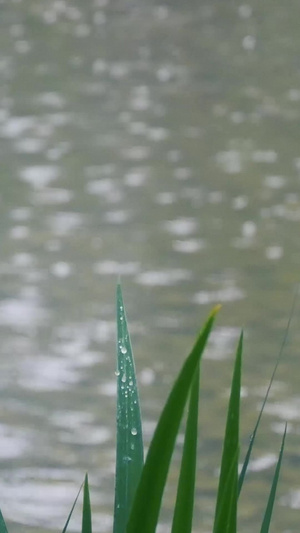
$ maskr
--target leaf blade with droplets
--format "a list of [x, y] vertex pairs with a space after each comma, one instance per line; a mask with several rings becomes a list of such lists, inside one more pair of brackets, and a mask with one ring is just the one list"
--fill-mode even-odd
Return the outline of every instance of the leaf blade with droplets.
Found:
[[114, 533], [124, 533], [125, 531], [130, 510], [143, 466], [143, 446], [142, 427], [138, 393], [135, 369], [122, 292], [120, 284], [118, 284], [117, 289], [117, 407], [117, 442], [116, 465], [115, 499], [114, 514]]

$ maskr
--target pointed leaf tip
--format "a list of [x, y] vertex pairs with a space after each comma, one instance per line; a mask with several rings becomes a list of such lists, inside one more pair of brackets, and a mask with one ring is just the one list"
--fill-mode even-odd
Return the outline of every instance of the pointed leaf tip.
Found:
[[214, 306], [212, 310], [212, 316], [214, 316], [221, 310], [222, 306], [221, 304], [218, 304]]
[[[186, 359], [170, 393], [159, 420], [147, 454], [146, 461], [142, 471], [141, 478], [135, 496], [127, 525], [126, 533], [153, 533], [156, 529], [160, 511], [164, 489], [167, 479], [170, 464], [185, 405], [188, 397], [193, 379], [205, 348], [214, 322], [214, 315], [211, 313], [196, 341], [189, 355]], [[189, 532], [187, 522], [185, 522], [186, 527], [184, 531]]]
[[3, 516], [1, 510], [0, 511], [0, 532], [3, 533], [8, 533], [8, 530]]
[[92, 533], [92, 522], [91, 509], [90, 500], [89, 487], [88, 474], [86, 473], [84, 481], [83, 496], [83, 500], [82, 521], [82, 526], [81, 533]]
[[[64, 527], [62, 531], [62, 533], [66, 533], [69, 523], [73, 513], [75, 507], [80, 493], [84, 485], [85, 481], [86, 480], [84, 480], [81, 485], [74, 502], [71, 509]], [[0, 533], [1, 533], [1, 526], [0, 528]], [[1, 516], [0, 517], [0, 523], [1, 521]], [[0, 515], [1, 515], [1, 511], [0, 510]]]
[[117, 412], [117, 441], [114, 515], [113, 533], [125, 533], [126, 525], [134, 496], [140, 478], [143, 465], [143, 450], [142, 425], [135, 367], [127, 321], [121, 286], [117, 285], [117, 292]]
[[277, 487], [281, 466], [282, 459], [285, 445], [285, 441], [287, 430], [287, 424], [286, 422], [282, 440], [281, 446], [277, 463], [273, 479], [268, 501], [261, 528], [260, 533], [269, 533], [270, 524], [273, 512], [273, 508], [275, 500]]

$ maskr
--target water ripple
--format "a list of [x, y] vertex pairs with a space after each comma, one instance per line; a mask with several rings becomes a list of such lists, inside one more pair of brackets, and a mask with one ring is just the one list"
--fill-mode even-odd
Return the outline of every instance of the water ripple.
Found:
[[93, 269], [95, 273], [103, 275], [115, 275], [117, 276], [132, 275], [136, 274], [140, 269], [140, 262], [133, 262], [121, 263], [111, 260], [102, 261], [94, 264]]
[[177, 219], [168, 221], [164, 223], [164, 226], [166, 230], [170, 233], [172, 233], [179, 236], [185, 236], [195, 232], [197, 229], [198, 224], [196, 220], [192, 218], [179, 218]]
[[0, 302], [0, 324], [3, 326], [8, 326], [16, 331], [31, 330], [44, 323], [48, 315], [44, 309], [42, 309], [38, 302], [32, 299], [8, 299]]
[[204, 305], [210, 303], [230, 302], [239, 300], [245, 298], [245, 292], [241, 289], [237, 287], [233, 286], [222, 288], [218, 290], [210, 291], [200, 291], [195, 294], [193, 298], [193, 302], [200, 305]]
[[28, 183], [37, 188], [42, 188], [58, 178], [60, 174], [60, 170], [59, 167], [51, 165], [45, 165], [41, 166], [35, 166], [25, 167], [21, 170], [20, 174], [20, 178], [24, 181], [28, 182]]
[[178, 282], [190, 279], [192, 274], [189, 271], [181, 269], [169, 269], [171, 270], [157, 271], [147, 271], [142, 273], [136, 277], [136, 282], [143, 285], [154, 286], [169, 286], [176, 285]]

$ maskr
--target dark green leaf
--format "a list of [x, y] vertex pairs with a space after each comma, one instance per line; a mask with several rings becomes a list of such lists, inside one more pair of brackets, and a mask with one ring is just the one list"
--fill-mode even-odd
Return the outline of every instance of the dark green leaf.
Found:
[[125, 532], [130, 510], [143, 466], [143, 447], [142, 428], [138, 393], [136, 381], [135, 369], [122, 294], [120, 284], [117, 288], [117, 402], [117, 445], [116, 468], [115, 498], [114, 515], [114, 533], [123, 533]]
[[284, 335], [277, 359], [266, 393], [259, 414], [252, 434], [250, 438], [248, 449], [246, 454], [241, 472], [239, 477], [238, 488], [238, 494], [240, 495], [246, 473], [251, 455], [256, 436], [261, 419], [275, 376], [278, 366], [282, 357], [283, 352], [286, 345], [290, 328], [292, 318], [294, 315], [295, 308], [299, 293], [299, 284], [296, 288], [287, 324], [285, 330]]
[[89, 490], [88, 475], [86, 474], [84, 482], [84, 495], [83, 502], [82, 523], [82, 529], [81, 533], [92, 533], [92, 525], [91, 512], [90, 499]]
[[0, 533], [8, 533], [7, 527], [3, 516], [1, 510], [0, 511]]
[[[73, 513], [75, 507], [80, 493], [82, 489], [83, 485], [83, 483], [82, 483], [76, 497], [71, 509], [64, 527], [62, 531], [62, 533], [65, 533], [69, 524], [69, 522]], [[0, 533], [2, 533], [1, 531], [0, 529]]]

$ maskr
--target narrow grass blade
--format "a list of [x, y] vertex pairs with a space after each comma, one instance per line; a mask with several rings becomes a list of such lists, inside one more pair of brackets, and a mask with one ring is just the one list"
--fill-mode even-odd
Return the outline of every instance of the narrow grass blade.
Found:
[[159, 420], [149, 450], [128, 522], [127, 533], [154, 533], [157, 524], [163, 492], [165, 485], [172, 454], [181, 419], [194, 375], [207, 342], [216, 314], [220, 307], [218, 305], [213, 311], [200, 334], [192, 351], [186, 360], [169, 396]]
[[239, 435], [240, 400], [241, 378], [241, 369], [243, 342], [243, 334], [242, 332], [239, 342], [237, 350], [229, 403], [227, 417], [220, 474], [213, 533], [236, 533], [237, 523], [238, 476]]
[[198, 431], [198, 414], [199, 392], [200, 370], [200, 364], [195, 374], [191, 389], [188, 413], [186, 425], [184, 445], [177, 494], [172, 527], [172, 533], [191, 533], [192, 529], [193, 514], [196, 471], [197, 443]]
[[8, 533], [8, 530], [3, 516], [1, 510], [0, 511], [0, 533]]
[[268, 533], [270, 525], [273, 509], [279, 477], [283, 454], [285, 443], [286, 433], [287, 429], [287, 425], [286, 423], [282, 441], [281, 447], [278, 460], [273, 479], [270, 493], [267, 506], [264, 517], [260, 533]]
[[239, 478], [238, 487], [238, 494], [240, 495], [246, 473], [251, 455], [256, 436], [261, 419], [275, 376], [279, 364], [282, 357], [283, 352], [286, 345], [290, 328], [292, 318], [293, 318], [298, 297], [299, 293], [299, 284], [296, 288], [290, 312], [287, 324], [285, 330], [284, 335], [277, 359], [266, 393], [252, 434], [250, 437], [250, 441]]
[[88, 475], [86, 474], [84, 482], [84, 493], [83, 502], [82, 523], [82, 528], [81, 533], [92, 533], [92, 523], [91, 512], [90, 499], [89, 490]]
[[[236, 504], [237, 498], [236, 491], [232, 489], [237, 486], [237, 468], [239, 453], [239, 448], [237, 448], [233, 456], [229, 465], [227, 478], [225, 480], [223, 491], [224, 496], [220, 501], [218, 507], [216, 507], [215, 518], [214, 531], [221, 531], [225, 533], [236, 533], [236, 516], [233, 514], [236, 510]], [[227, 522], [223, 523], [225, 519]]]
[[138, 393], [136, 381], [135, 369], [121, 288], [118, 283], [117, 290], [117, 401], [117, 444], [116, 467], [115, 497], [114, 514], [114, 525], [113, 529], [114, 533], [123, 533], [125, 532], [130, 510], [143, 466], [143, 443], [141, 418]]
[[[83, 486], [84, 482], [81, 485], [74, 502], [71, 509], [64, 527], [62, 531], [62, 533], [65, 533], [67, 529], [72, 515], [77, 502], [79, 496]], [[0, 528], [0, 533], [2, 533], [1, 530]]]

